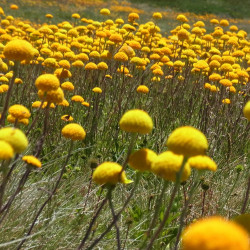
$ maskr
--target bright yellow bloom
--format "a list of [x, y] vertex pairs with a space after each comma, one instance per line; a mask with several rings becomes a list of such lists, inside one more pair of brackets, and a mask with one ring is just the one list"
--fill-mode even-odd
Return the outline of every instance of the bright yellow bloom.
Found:
[[138, 86], [136, 91], [139, 93], [147, 94], [149, 91], [148, 87], [144, 85], [140, 85]]
[[230, 99], [226, 98], [227, 99], [223, 99], [222, 102], [222, 103], [226, 104], [230, 104], [231, 103]]
[[13, 117], [16, 119], [20, 119], [29, 118], [31, 115], [28, 109], [24, 106], [19, 104], [17, 104], [10, 106], [10, 107], [8, 111], [12, 116]]
[[39, 98], [43, 100], [51, 103], [55, 103], [57, 104], [63, 102], [64, 98], [64, 94], [63, 90], [60, 87], [55, 90], [53, 90], [45, 92], [41, 90], [38, 91], [38, 94]]
[[60, 84], [59, 80], [55, 75], [51, 74], [43, 74], [45, 75], [41, 75], [36, 79], [35, 84], [38, 89], [44, 91], [57, 90], [55, 89], [59, 88]]
[[85, 66], [85, 70], [96, 70], [97, 69], [97, 65], [95, 63], [91, 62], [87, 63]]
[[93, 178], [93, 181], [100, 185], [107, 184], [115, 185], [116, 184], [119, 182], [126, 184], [128, 184], [132, 182], [132, 181], [127, 179], [124, 170], [122, 173], [122, 165], [121, 167], [118, 163], [112, 162], [105, 162], [101, 164], [94, 170], [92, 178]]
[[66, 81], [68, 82], [65, 82], [61, 84], [61, 88], [64, 90], [73, 91], [74, 89], [74, 85], [70, 82]]
[[162, 18], [162, 14], [160, 12], [157, 12], [153, 13], [153, 18], [157, 20], [163, 19]]
[[129, 157], [129, 159], [128, 164], [133, 168], [140, 171], [149, 171], [151, 168], [152, 162], [156, 159], [157, 155], [155, 152], [149, 149], [145, 148], [144, 148], [132, 153]]
[[14, 154], [14, 151], [11, 145], [7, 142], [3, 140], [0, 140], [0, 160], [8, 160], [12, 158]]
[[[27, 126], [29, 123], [29, 119], [24, 118], [22, 119], [17, 119], [17, 123], [19, 123], [23, 124]], [[9, 123], [13, 123], [13, 125], [16, 121], [16, 119], [17, 118], [13, 117], [11, 114], [7, 116], [7, 120]]]
[[194, 168], [200, 170], [207, 170], [216, 171], [217, 167], [216, 163], [209, 157], [208, 156], [200, 155], [196, 155], [198, 156], [190, 157], [188, 160], [188, 162], [191, 168]]
[[148, 114], [148, 113], [142, 110], [137, 109], [133, 109], [126, 112], [122, 117], [119, 123], [121, 130], [123, 130], [127, 132], [139, 133], [142, 134], [147, 134], [151, 132], [153, 128], [153, 123], [151, 118]]
[[91, 105], [87, 102], [82, 102], [81, 104], [86, 107], [89, 107]]
[[86, 133], [82, 126], [78, 124], [74, 123], [71, 123], [67, 125], [62, 129], [62, 135], [65, 137], [70, 139], [74, 141], [77, 140], [84, 140], [86, 136]]
[[[174, 153], [170, 151], [166, 151], [157, 156], [153, 162], [151, 167], [151, 171], [165, 180], [174, 181], [176, 180], [176, 175], [179, 171], [181, 167], [183, 160], [183, 155], [179, 155]], [[187, 180], [190, 175], [191, 171], [190, 167], [188, 163], [186, 163], [181, 177], [181, 181], [183, 181]]]
[[24, 151], [27, 147], [28, 145], [28, 141], [26, 135], [19, 129], [10, 127], [0, 128], [0, 140], [2, 140], [10, 144], [14, 150], [15, 153], [20, 153]]
[[100, 14], [105, 15], [110, 15], [110, 10], [106, 8], [104, 8], [100, 10]]
[[39, 159], [32, 155], [26, 155], [22, 157], [22, 160], [28, 164], [36, 167], [41, 168], [42, 165]]
[[73, 121], [73, 117], [69, 115], [64, 115], [60, 118], [64, 121], [68, 121], [66, 122], [70, 121], [69, 122]]
[[75, 102], [80, 102], [80, 103], [84, 102], [84, 98], [81, 96], [79, 95], [75, 95], [70, 99]]
[[206, 138], [204, 134], [199, 130], [193, 127], [189, 126], [184, 126], [176, 129], [171, 133], [167, 141], [167, 147], [172, 151], [177, 154], [181, 154], [187, 156], [204, 155], [206, 151], [208, 148], [208, 143]]
[[228, 221], [221, 217], [210, 217], [208, 218], [204, 218], [197, 221], [188, 226], [184, 231], [182, 235], [182, 249], [185, 250], [236, 250], [249, 250], [249, 244], [248, 235], [246, 231], [234, 222]]
[[243, 112], [244, 116], [248, 119], [249, 122], [250, 120], [250, 101], [248, 101], [244, 107]]
[[35, 51], [32, 45], [28, 42], [24, 40], [16, 39], [9, 42], [8, 42], [4, 48], [4, 49], [3, 53], [6, 58], [10, 60], [22, 61], [24, 60], [29, 61], [33, 58]]

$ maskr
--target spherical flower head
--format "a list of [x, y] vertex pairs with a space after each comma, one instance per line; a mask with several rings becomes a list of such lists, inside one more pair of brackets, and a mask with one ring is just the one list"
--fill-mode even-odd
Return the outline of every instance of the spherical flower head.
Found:
[[97, 68], [100, 70], [107, 70], [108, 69], [108, 65], [104, 62], [101, 62], [97, 64]]
[[156, 159], [157, 155], [155, 152], [149, 149], [145, 148], [143, 148], [133, 153], [129, 156], [129, 160], [128, 164], [133, 168], [140, 171], [149, 171], [151, 168], [152, 162]]
[[64, 93], [62, 89], [60, 88], [58, 88], [58, 89], [45, 92], [41, 90], [38, 91], [38, 95], [40, 99], [41, 99], [48, 102], [53, 103], [59, 104], [59, 103], [63, 102], [64, 98]]
[[62, 129], [62, 135], [65, 137], [74, 141], [77, 140], [84, 140], [86, 136], [86, 133], [82, 126], [78, 124], [74, 123], [71, 123], [67, 125]]
[[11, 114], [15, 119], [20, 119], [29, 118], [31, 115], [28, 109], [24, 106], [19, 104], [17, 104], [10, 106], [10, 107], [8, 111], [10, 115]]
[[1, 129], [0, 130], [0, 140], [2, 140], [10, 144], [12, 147], [15, 153], [20, 153], [24, 151], [27, 147], [28, 145], [28, 141], [26, 135], [19, 129], [10, 127], [6, 127]]
[[187, 156], [204, 155], [206, 151], [208, 148], [208, 143], [206, 138], [204, 134], [199, 130], [193, 127], [189, 126], [184, 126], [176, 129], [172, 132], [167, 141], [167, 147], [172, 151], [177, 154], [181, 154]]
[[70, 99], [75, 102], [80, 102], [80, 103], [84, 102], [84, 98], [81, 96], [79, 95], [75, 95]]
[[24, 156], [23, 155], [22, 160], [28, 164], [38, 168], [41, 168], [42, 165], [39, 159], [34, 156], [30, 155], [25, 155], [27, 156]]
[[127, 184], [131, 183], [132, 181], [127, 179], [124, 171], [122, 171], [122, 166], [117, 163], [113, 162], [105, 162], [101, 164], [94, 170], [93, 175], [92, 177], [94, 182], [100, 185], [107, 184], [114, 185], [118, 183], [118, 182], [122, 183]]
[[136, 91], [139, 93], [147, 94], [149, 91], [148, 87], [144, 85], [140, 85], [138, 86]]
[[60, 84], [59, 80], [55, 75], [51, 74], [45, 74], [38, 77], [35, 82], [36, 87], [40, 90], [45, 91], [55, 90], [59, 88]]
[[[166, 151], [157, 156], [153, 162], [151, 166], [151, 171], [160, 177], [166, 180], [172, 181], [176, 181], [176, 174], [179, 172], [184, 158], [183, 155], [178, 155], [170, 151]], [[190, 167], [188, 163], [186, 163], [181, 177], [181, 181], [186, 181], [190, 175], [191, 171]]]
[[64, 90], [73, 91], [74, 89], [74, 85], [70, 82], [66, 81], [68, 82], [65, 82], [61, 84], [61, 88]]
[[85, 65], [85, 70], [94, 70], [98, 69], [96, 64], [92, 62], [90, 62]]
[[249, 246], [248, 235], [246, 231], [238, 225], [236, 223], [228, 221], [223, 218], [219, 217], [208, 217], [210, 218], [201, 219], [193, 223], [185, 229], [182, 235], [182, 250], [237, 250], [248, 250]]
[[86, 107], [89, 107], [91, 105], [87, 102], [82, 102], [81, 104]]
[[250, 101], [248, 101], [245, 106], [243, 110], [244, 117], [245, 116], [248, 120], [249, 122], [250, 120]]
[[91, 90], [95, 93], [102, 93], [102, 89], [98, 87], [96, 87]]
[[191, 168], [194, 168], [200, 170], [205, 170], [216, 171], [217, 169], [217, 165], [210, 157], [202, 155], [198, 155], [196, 156], [190, 157], [188, 160], [188, 162]]
[[100, 10], [100, 14], [105, 15], [110, 15], [110, 10], [106, 8], [104, 8]]
[[12, 158], [14, 154], [14, 151], [11, 145], [7, 142], [3, 140], [0, 140], [0, 160], [8, 160]]
[[222, 103], [225, 104], [230, 104], [231, 103], [230, 99], [226, 98], [222, 100]]
[[157, 20], [163, 19], [162, 18], [162, 14], [160, 12], [157, 12], [153, 13], [153, 18]]
[[24, 40], [18, 39], [17, 39], [9, 42], [8, 42], [4, 48], [3, 54], [7, 59], [15, 61], [22, 61], [24, 60], [29, 61], [33, 58], [35, 51], [32, 45], [28, 42]]
[[133, 109], [126, 112], [122, 117], [119, 123], [121, 130], [128, 132], [130, 132], [142, 134], [147, 134], [151, 132], [153, 128], [153, 122], [151, 118], [148, 114], [148, 113], [142, 110], [137, 109]]
[[[29, 119], [24, 118], [22, 119], [17, 119], [17, 123], [19, 123], [23, 124], [27, 126], [29, 123]], [[11, 114], [7, 116], [7, 121], [10, 123], [14, 123], [12, 124], [16, 123], [16, 119], [17, 118], [13, 117]]]

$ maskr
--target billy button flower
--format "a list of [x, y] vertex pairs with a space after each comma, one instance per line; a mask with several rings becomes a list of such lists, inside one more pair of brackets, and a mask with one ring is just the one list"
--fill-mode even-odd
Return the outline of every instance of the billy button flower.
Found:
[[31, 115], [29, 110], [24, 106], [19, 104], [15, 104], [10, 107], [8, 111], [10, 115], [16, 119], [23, 119], [27, 118], [26, 119], [30, 117]]
[[2, 140], [10, 144], [12, 147], [15, 153], [20, 153], [24, 151], [27, 147], [28, 146], [28, 142], [27, 138], [23, 132], [20, 129], [8, 127], [6, 127], [0, 129], [0, 140]]
[[[176, 177], [178, 172], [180, 171], [183, 161], [183, 155], [179, 155], [174, 153], [170, 151], [166, 151], [157, 156], [154, 160], [151, 167], [151, 171], [160, 177], [166, 180], [172, 181], [176, 181]], [[188, 163], [185, 163], [183, 171], [181, 177], [181, 181], [183, 181], [187, 180], [190, 175], [191, 172], [190, 167]]]
[[94, 70], [98, 69], [96, 64], [92, 62], [90, 62], [85, 65], [85, 70]]
[[200, 170], [205, 170], [216, 171], [217, 169], [217, 165], [210, 157], [202, 155], [196, 155], [198, 156], [191, 157], [188, 159], [188, 163], [192, 169], [193, 168]]
[[0, 140], [0, 160], [7, 160], [11, 159], [14, 155], [14, 151], [11, 145], [7, 142], [3, 140]]
[[80, 103], [84, 102], [84, 98], [81, 96], [79, 95], [75, 95], [70, 99], [75, 102], [80, 102]]
[[148, 114], [148, 113], [142, 110], [137, 109], [133, 109], [126, 112], [122, 117], [119, 123], [121, 130], [123, 130], [127, 132], [130, 132], [142, 134], [147, 134], [151, 132], [153, 128], [153, 123], [151, 118]]
[[86, 107], [90, 107], [90, 104], [87, 102], [82, 102], [81, 104]]
[[198, 155], [203, 155], [205, 154], [207, 149], [208, 149], [208, 143], [206, 138], [204, 134], [199, 130], [193, 127], [189, 126], [184, 126], [176, 129], [172, 132], [167, 141], [167, 147], [172, 151], [177, 154], [181, 154], [188, 157]]
[[149, 91], [148, 87], [144, 85], [140, 85], [138, 86], [136, 91], [139, 93], [147, 94]]
[[102, 93], [102, 89], [98, 87], [96, 87], [91, 90], [95, 93], [101, 94]]
[[243, 112], [244, 116], [246, 117], [249, 122], [250, 120], [250, 101], [248, 101], [244, 107]]
[[39, 98], [43, 100], [48, 102], [49, 103], [54, 103], [58, 104], [62, 102], [63, 102], [64, 98], [64, 94], [62, 89], [60, 88], [58, 88], [58, 89], [45, 92], [41, 90], [38, 91], [38, 94]]
[[225, 104], [230, 104], [231, 103], [230, 99], [226, 98], [222, 100], [222, 103]]
[[113, 162], [105, 162], [101, 164], [94, 170], [92, 178], [93, 178], [93, 181], [100, 185], [107, 184], [114, 185], [118, 183], [118, 182], [122, 183], [127, 184], [131, 183], [132, 181], [127, 179], [127, 178], [124, 171], [122, 171], [122, 166], [117, 163]]
[[73, 121], [73, 117], [69, 115], [63, 115], [62, 117], [61, 115], [61, 120], [69, 122]]
[[36, 87], [40, 90], [45, 91], [55, 90], [59, 88], [60, 84], [59, 80], [55, 75], [51, 74], [45, 74], [38, 77], [35, 82]]
[[72, 83], [68, 81], [66, 82], [65, 82], [61, 84], [61, 88], [64, 90], [73, 91], [74, 90], [74, 86], [73, 83]]
[[22, 119], [18, 119], [12, 116], [13, 115], [8, 115], [7, 117], [7, 121], [10, 123], [16, 124], [14, 123], [19, 123], [23, 124], [27, 126], [29, 123], [29, 119], [24, 118]]
[[124, 52], [119, 52], [114, 55], [114, 60], [121, 62], [125, 62], [128, 61], [128, 57], [126, 53]]
[[100, 10], [100, 14], [105, 16], [110, 15], [110, 10], [106, 8], [104, 8]]
[[108, 69], [108, 65], [104, 62], [101, 62], [97, 64], [97, 68], [100, 70], [107, 70]]
[[237, 224], [233, 222], [227, 220], [221, 217], [210, 217], [201, 219], [193, 223], [187, 227], [184, 231], [182, 235], [182, 248], [180, 249], [187, 250], [226, 250], [249, 250], [249, 241], [247, 232], [241, 227]]
[[134, 169], [141, 171], [150, 171], [153, 161], [156, 159], [157, 155], [155, 152], [149, 149], [145, 148], [136, 151], [129, 156], [129, 159], [128, 164]]
[[67, 78], [71, 78], [72, 75], [70, 71], [66, 69], [60, 68], [58, 70], [57, 68], [54, 72], [54, 75], [59, 79]]
[[62, 129], [62, 135], [66, 138], [70, 139], [74, 141], [79, 140], [84, 140], [86, 136], [86, 133], [82, 126], [78, 124], [74, 123], [71, 123], [67, 125]]
[[38, 168], [41, 168], [42, 165], [39, 159], [32, 155], [26, 155], [22, 157], [22, 160], [28, 164]]

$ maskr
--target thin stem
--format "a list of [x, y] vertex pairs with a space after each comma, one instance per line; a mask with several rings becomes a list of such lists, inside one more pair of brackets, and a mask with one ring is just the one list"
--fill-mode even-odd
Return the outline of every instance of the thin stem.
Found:
[[248, 201], [249, 197], [250, 189], [250, 176], [248, 179], [248, 184], [244, 200], [243, 205], [241, 210], [241, 214], [244, 214], [246, 211]]
[[104, 206], [108, 200], [108, 196], [109, 198], [111, 191], [112, 193], [112, 189], [110, 188], [109, 187], [107, 194], [105, 198], [102, 202], [99, 208], [96, 212], [92, 219], [86, 232], [84, 237], [79, 246], [77, 249], [79, 250], [83, 248], [91, 232], [91, 230], [95, 222]]
[[181, 177], [184, 169], [184, 167], [186, 163], [188, 158], [186, 157], [184, 157], [183, 160], [180, 170], [176, 175], [176, 180], [175, 185], [170, 198], [169, 204], [166, 210], [162, 221], [154, 235], [153, 234], [152, 238], [147, 247], [146, 250], [151, 250], [153, 246], [154, 242], [157, 238], [165, 225], [166, 222], [170, 214], [171, 209], [174, 201], [174, 199], [179, 189], [181, 181]]
[[86, 250], [92, 250], [95, 245], [99, 243], [98, 242], [102, 240], [102, 239], [111, 229], [119, 218], [119, 217], [124, 210], [127, 206], [133, 196], [140, 179], [142, 173], [138, 172], [137, 171], [135, 183], [133, 188], [129, 196], [125, 202], [122, 208], [116, 215], [111, 223], [103, 233], [95, 240], [94, 241]]
[[40, 208], [35, 217], [27, 233], [25, 238], [23, 239], [19, 245], [18, 244], [17, 250], [21, 249], [22, 245], [23, 245], [27, 238], [31, 233], [33, 228], [34, 227], [37, 220], [44, 208], [49, 202], [52, 198], [56, 192], [57, 189], [59, 185], [66, 168], [68, 162], [73, 148], [73, 141], [71, 141], [70, 148], [68, 152], [68, 154], [64, 164], [61, 170], [60, 175], [58, 178], [56, 183], [52, 191], [47, 199]]

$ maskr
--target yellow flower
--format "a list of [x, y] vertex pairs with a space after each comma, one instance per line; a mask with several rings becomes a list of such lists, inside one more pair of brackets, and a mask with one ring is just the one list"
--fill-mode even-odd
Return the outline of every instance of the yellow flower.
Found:
[[61, 84], [61, 88], [64, 90], [73, 91], [74, 90], [74, 86], [71, 82], [67, 81], [68, 82], [65, 82]]
[[156, 12], [154, 13], [153, 14], [153, 18], [157, 20], [162, 19], [162, 14], [160, 12]]
[[210, 75], [209, 78], [210, 81], [220, 81], [222, 77], [222, 76], [216, 73], [214, 73]]
[[[21, 123], [27, 126], [29, 124], [29, 120], [25, 118], [21, 119], [17, 119], [17, 122], [20, 123]], [[14, 118], [11, 114], [7, 116], [7, 121], [10, 123], [15, 123], [16, 122], [16, 118], [15, 117]]]
[[62, 135], [67, 138], [74, 140], [72, 141], [79, 140], [84, 140], [86, 136], [86, 132], [85, 131], [81, 125], [74, 123], [73, 123], [66, 125], [62, 130]]
[[101, 62], [97, 64], [97, 68], [101, 70], [107, 70], [108, 69], [108, 65], [104, 62]]
[[185, 41], [183, 40], [188, 39], [190, 34], [187, 30], [183, 28], [184, 29], [179, 30], [177, 34], [178, 38], [180, 41]]
[[180, 15], [182, 14], [178, 15], [176, 19], [181, 22], [186, 23], [184, 22], [188, 22], [188, 20], [185, 15]]
[[55, 76], [60, 79], [63, 78], [70, 78], [72, 75], [70, 71], [66, 69], [60, 68], [59, 68], [55, 70], [54, 73]]
[[51, 74], [45, 74], [38, 77], [35, 82], [36, 87], [40, 90], [45, 91], [55, 90], [59, 88], [60, 84], [59, 80], [58, 79], [55, 75]]
[[[151, 171], [165, 180], [174, 181], [176, 180], [176, 175], [179, 171], [181, 167], [183, 160], [183, 155], [179, 155], [174, 153], [170, 151], [166, 151], [157, 156], [153, 162], [151, 167]], [[183, 181], [187, 180], [190, 175], [191, 171], [190, 167], [188, 163], [186, 163], [181, 177], [181, 181]]]
[[24, 40], [16, 39], [17, 40], [13, 40], [7, 43], [4, 49], [3, 53], [6, 58], [10, 60], [22, 61], [24, 60], [29, 61], [33, 58], [35, 51], [31, 44], [28, 42]]
[[151, 169], [152, 162], [156, 159], [157, 155], [155, 152], [149, 149], [145, 148], [144, 148], [132, 153], [129, 157], [129, 159], [128, 164], [133, 168], [140, 171], [146, 171]]
[[224, 19], [220, 21], [220, 25], [222, 26], [226, 26], [224, 27], [229, 26], [229, 22], [226, 20]]
[[100, 14], [105, 15], [110, 15], [110, 10], [106, 8], [104, 8], [100, 10]]
[[209, 218], [204, 218], [197, 221], [188, 226], [184, 231], [182, 235], [182, 250], [237, 250], [249, 250], [249, 244], [248, 235], [246, 231], [238, 225], [236, 223], [228, 221], [221, 217], [207, 217]]
[[15, 153], [20, 153], [24, 151], [27, 147], [28, 146], [28, 142], [27, 138], [23, 132], [20, 129], [8, 127], [6, 127], [0, 129], [0, 140], [3, 140], [11, 145], [14, 150]]
[[51, 103], [55, 103], [57, 104], [63, 102], [64, 98], [64, 94], [62, 89], [60, 88], [58, 88], [58, 89], [45, 92], [41, 90], [38, 91], [38, 94], [39, 98], [43, 100]]
[[203, 60], [199, 60], [196, 64], [195, 62], [193, 66], [196, 68], [197, 68], [201, 70], [205, 70], [203, 69], [209, 68], [209, 66], [206, 61]]
[[10, 7], [12, 10], [16, 10], [20, 8], [16, 5], [14, 4], [11, 4]]
[[42, 165], [39, 159], [32, 155], [25, 155], [27, 156], [23, 156], [22, 159], [22, 160], [28, 164], [29, 164], [36, 167], [41, 168]]
[[73, 117], [69, 115], [64, 115], [60, 118], [64, 121], [68, 121], [66, 122], [70, 121], [73, 121]]
[[31, 115], [28, 109], [24, 106], [19, 104], [15, 104], [10, 107], [8, 111], [12, 116], [13, 117], [16, 119], [18, 119], [29, 118]]
[[87, 102], [82, 102], [81, 104], [86, 107], [89, 107], [91, 105]]
[[123, 41], [123, 39], [121, 35], [117, 34], [112, 34], [109, 38], [109, 40], [115, 43], [119, 43]]
[[75, 95], [70, 99], [75, 102], [80, 102], [80, 103], [84, 102], [84, 98], [81, 96], [79, 95]]
[[230, 80], [226, 79], [222, 79], [218, 82], [221, 84], [226, 87], [228, 87], [232, 86], [232, 82]]
[[58, 64], [60, 64], [58, 65], [64, 69], [70, 69], [70, 65], [69, 61], [65, 60], [60, 60]]
[[142, 134], [147, 134], [151, 132], [153, 128], [153, 123], [151, 118], [148, 114], [148, 113], [142, 110], [137, 109], [134, 109], [127, 111], [122, 117], [119, 123], [121, 130], [123, 130], [127, 132], [130, 132]]
[[16, 84], [22, 84], [23, 83], [22, 79], [18, 78], [16, 78], [14, 82]]
[[250, 101], [248, 101], [244, 107], [243, 112], [244, 116], [248, 119], [249, 122], [250, 120]]
[[229, 72], [233, 71], [233, 69], [231, 65], [232, 64], [226, 63], [225, 63], [221, 65], [220, 70], [224, 72]]
[[119, 182], [126, 184], [128, 184], [132, 182], [132, 181], [127, 179], [124, 170], [121, 174], [122, 169], [122, 165], [121, 167], [118, 163], [112, 162], [105, 162], [101, 164], [94, 170], [92, 178], [93, 178], [93, 181], [100, 185], [107, 184], [115, 185], [116, 184]]
[[98, 87], [96, 87], [91, 90], [95, 93], [102, 93], [102, 89]]
[[91, 62], [87, 63], [85, 66], [85, 70], [96, 70], [97, 69], [97, 65], [95, 63]]
[[147, 94], [149, 91], [148, 87], [144, 85], [140, 85], [138, 86], [136, 91], [139, 93]]
[[176, 129], [171, 133], [167, 141], [167, 147], [172, 151], [177, 154], [181, 154], [187, 156], [203, 155], [204, 154], [208, 148], [208, 143], [206, 138], [204, 134], [199, 130], [193, 127], [189, 126], [184, 126]]
[[188, 162], [191, 168], [195, 168], [199, 170], [207, 170], [216, 171], [217, 167], [216, 163], [209, 157], [208, 156], [200, 155], [196, 155], [198, 156], [190, 157], [188, 160]]
[[0, 140], [0, 160], [8, 160], [12, 158], [14, 154], [14, 151], [11, 145], [7, 142], [3, 140]]
[[115, 60], [120, 62], [124, 62], [128, 61], [128, 57], [126, 53], [124, 52], [119, 52], [115, 54], [114, 57]]
[[226, 98], [227, 99], [223, 99], [222, 102], [222, 103], [226, 104], [230, 104], [231, 103], [230, 99]]

